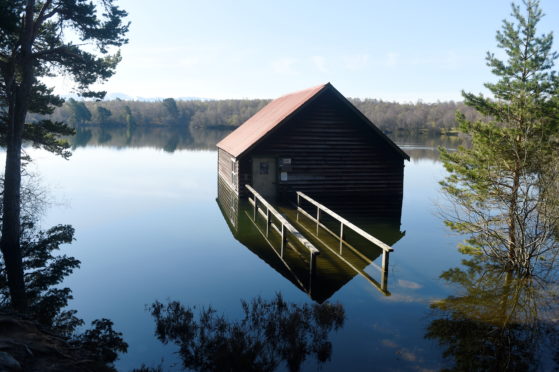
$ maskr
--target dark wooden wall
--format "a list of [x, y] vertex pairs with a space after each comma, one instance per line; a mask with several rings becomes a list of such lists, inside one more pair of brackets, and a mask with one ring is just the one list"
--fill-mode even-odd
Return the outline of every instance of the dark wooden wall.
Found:
[[393, 196], [401, 198], [403, 190], [403, 176], [404, 160], [402, 156], [353, 111], [332, 92], [326, 91], [252, 149], [243, 155], [240, 164], [241, 176], [245, 183], [250, 181], [250, 158], [255, 155], [266, 155], [278, 158], [285, 157], [292, 159], [292, 169], [288, 174], [288, 181], [279, 181], [279, 191], [285, 194], [301, 191], [310, 195], [334, 195], [382, 197]]

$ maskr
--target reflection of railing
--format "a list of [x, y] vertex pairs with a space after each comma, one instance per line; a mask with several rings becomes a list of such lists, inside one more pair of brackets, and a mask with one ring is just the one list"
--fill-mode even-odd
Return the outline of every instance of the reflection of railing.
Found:
[[[344, 232], [348, 229], [377, 246], [383, 250], [382, 265], [383, 274], [386, 274], [388, 269], [389, 253], [393, 251], [393, 248], [373, 236], [318, 202], [303, 193], [298, 191], [297, 193], [297, 211], [302, 213], [312, 220], [316, 222], [317, 226], [317, 232], [320, 226], [339, 240], [340, 253], [344, 244], [349, 245], [348, 243], [344, 241]], [[325, 213], [341, 224], [340, 225], [339, 235], [330, 229], [320, 221], [321, 217], [321, 213]], [[301, 199], [305, 200], [316, 208], [316, 216], [313, 216], [301, 207]], [[385, 275], [383, 275], [383, 282], [386, 281]], [[381, 287], [385, 288], [385, 282]]]
[[293, 242], [297, 242], [303, 245], [310, 253], [310, 269], [311, 275], [314, 275], [316, 271], [316, 258], [320, 253], [318, 249], [310, 242], [296, 229], [272, 206], [254, 189], [250, 185], [246, 185], [246, 187], [253, 196], [251, 199], [249, 196], [249, 201], [253, 206], [253, 217], [256, 222], [257, 214], [261, 214], [265, 219], [266, 223], [266, 234], [268, 234], [271, 226], [281, 237], [280, 256], [283, 258], [284, 249], [287, 244], [288, 240], [293, 239]]

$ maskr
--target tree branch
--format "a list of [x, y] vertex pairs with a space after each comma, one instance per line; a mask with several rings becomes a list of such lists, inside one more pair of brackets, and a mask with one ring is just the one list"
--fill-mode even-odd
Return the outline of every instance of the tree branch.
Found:
[[79, 45], [64, 45], [62, 46], [45, 50], [36, 52], [37, 53], [33, 53], [33, 58], [40, 58], [59, 53], [70, 55], [70, 54], [74, 55], [76, 54], [70, 53], [70, 52], [71, 47], [77, 46]]
[[39, 29], [41, 26], [44, 20], [43, 18], [47, 9], [49, 8], [52, 3], [52, 0], [47, 0], [43, 5], [36, 20], [35, 21], [33, 29], [33, 39], [35, 39]]

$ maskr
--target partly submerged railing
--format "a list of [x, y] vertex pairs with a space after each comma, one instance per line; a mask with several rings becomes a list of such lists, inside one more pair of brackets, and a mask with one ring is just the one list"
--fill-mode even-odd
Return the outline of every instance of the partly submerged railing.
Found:
[[255, 221], [258, 214], [262, 215], [265, 219], [266, 225], [266, 235], [269, 235], [270, 227], [279, 234], [281, 239], [280, 252], [280, 257], [283, 257], [283, 253], [288, 241], [298, 242], [308, 250], [310, 255], [310, 271], [311, 275], [315, 275], [316, 271], [316, 258], [320, 253], [318, 249], [309, 241], [294, 227], [271, 205], [253, 188], [249, 185], [246, 185], [247, 190], [253, 195], [248, 199], [253, 207], [253, 218]]
[[[321, 227], [339, 240], [340, 252], [344, 243], [349, 244], [344, 241], [344, 234], [348, 229], [370, 242], [376, 246], [383, 250], [382, 265], [382, 270], [385, 274], [388, 270], [389, 258], [389, 253], [393, 251], [393, 248], [365, 231], [318, 202], [298, 190], [296, 193], [297, 197], [297, 211], [302, 213], [312, 220], [316, 222], [317, 231]], [[337, 234], [321, 222], [321, 214], [327, 214], [340, 224], [339, 230], [339, 234]], [[316, 208], [316, 215], [314, 216], [309, 213], [301, 207], [301, 199], [303, 199]], [[383, 274], [383, 283], [386, 279]]]

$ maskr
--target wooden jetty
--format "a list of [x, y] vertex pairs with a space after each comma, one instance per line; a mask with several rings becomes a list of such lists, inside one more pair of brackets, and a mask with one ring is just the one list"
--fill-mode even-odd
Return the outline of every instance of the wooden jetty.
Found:
[[[317, 240], [321, 228], [333, 236], [339, 243], [339, 253], [332, 250], [327, 243], [325, 246], [339, 256], [340, 259], [384, 293], [387, 293], [387, 285], [389, 256], [390, 252], [393, 252], [393, 248], [370, 234], [330, 209], [301, 192], [296, 192], [297, 198], [296, 211], [297, 209], [297, 219], [299, 222], [299, 213], [304, 215], [316, 223], [316, 235]], [[382, 280], [380, 285], [366, 273], [349, 262], [343, 256], [343, 248], [347, 247], [366, 260], [368, 259], [346, 239], [348, 231], [351, 231], [363, 238], [382, 250], [382, 263], [381, 268], [382, 276]], [[321, 215], [323, 219], [327, 216], [331, 217], [335, 222], [339, 224], [338, 234], [321, 221]], [[302, 206], [303, 200], [315, 208], [316, 213], [312, 215], [305, 210]]]

